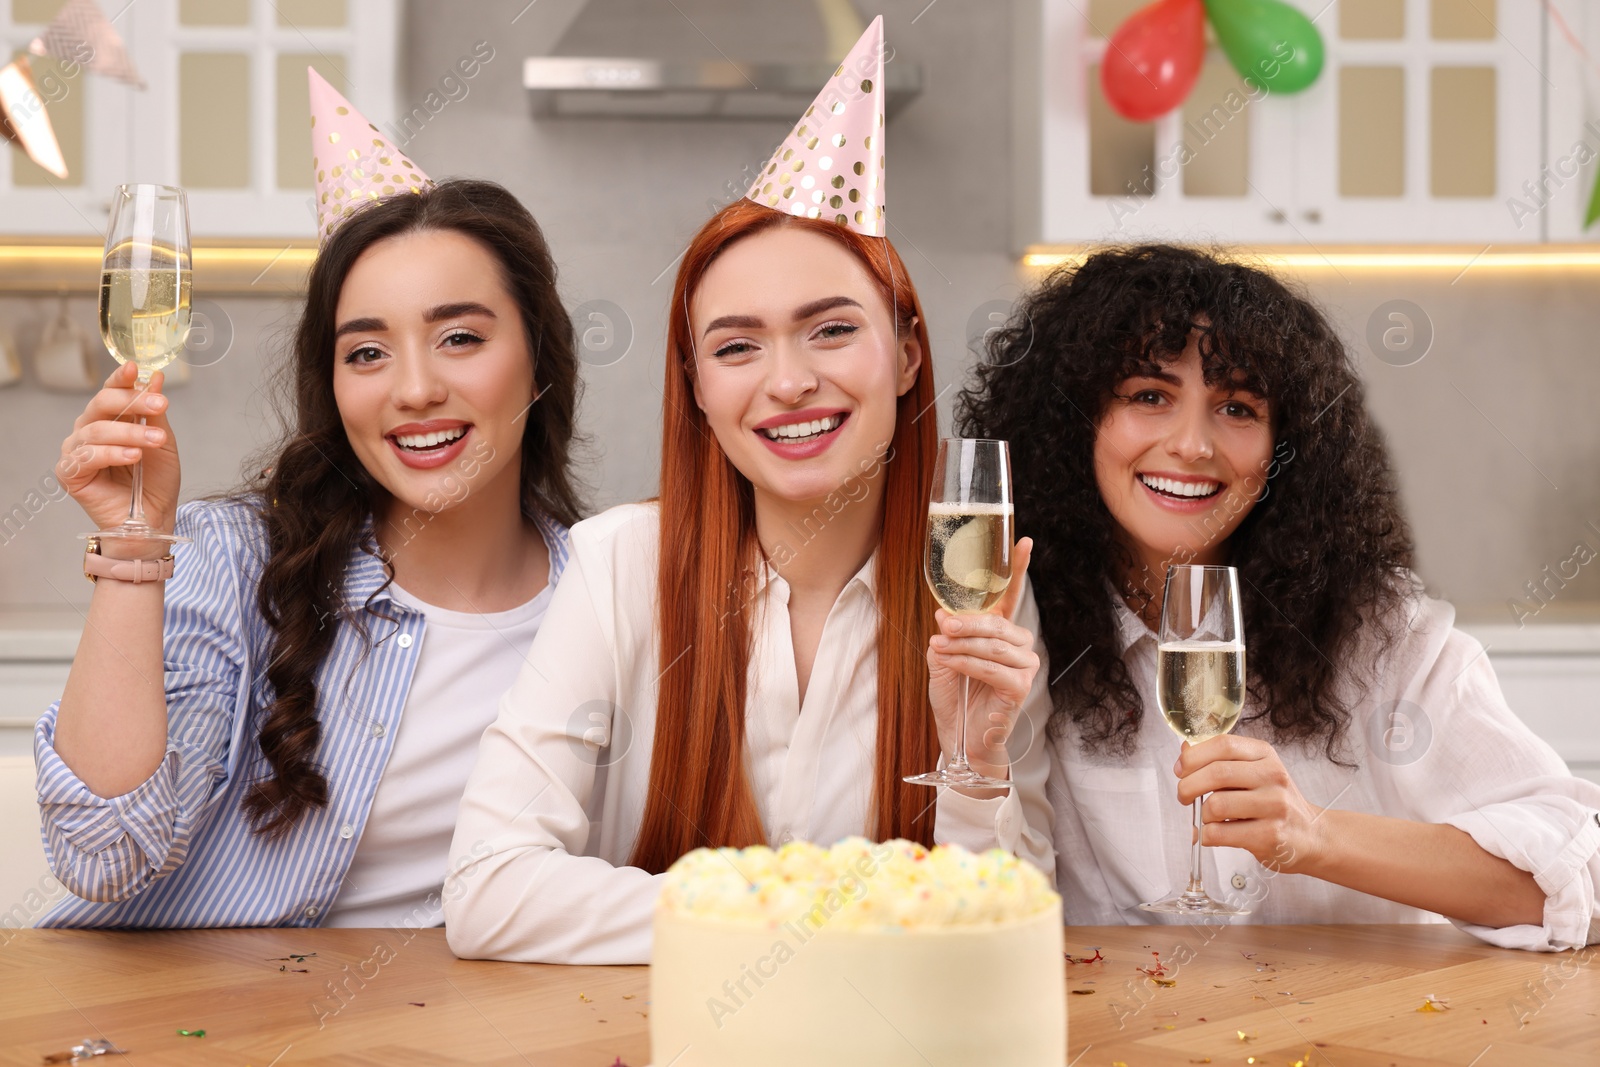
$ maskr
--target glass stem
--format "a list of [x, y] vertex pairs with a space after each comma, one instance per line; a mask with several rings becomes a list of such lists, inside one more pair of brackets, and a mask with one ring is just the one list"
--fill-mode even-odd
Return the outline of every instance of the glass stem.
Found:
[[970, 679], [963, 675], [961, 696], [959, 730], [954, 756], [947, 770], [953, 773], [962, 774], [970, 773], [971, 769], [968, 763], [966, 751], [967, 722]]
[[1192, 804], [1194, 837], [1192, 848], [1190, 879], [1187, 894], [1205, 896], [1201, 869], [1202, 857], [1201, 832], [1202, 826], [1202, 800], [1198, 797]]
[[[147, 526], [142, 504], [142, 459], [131, 466], [131, 490], [129, 512], [125, 526], [142, 528]], [[137, 416], [136, 423], [141, 426], [146, 425], [146, 418], [142, 416]]]

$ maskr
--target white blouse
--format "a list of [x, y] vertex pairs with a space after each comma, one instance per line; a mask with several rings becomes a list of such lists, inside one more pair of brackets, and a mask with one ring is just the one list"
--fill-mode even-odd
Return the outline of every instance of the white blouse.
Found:
[[[1508, 707], [1480, 643], [1453, 628], [1454, 609], [1442, 600], [1412, 598], [1406, 625], [1392, 645], [1376, 653], [1376, 672], [1364, 692], [1355, 688], [1346, 754], [1353, 767], [1340, 766], [1323, 756], [1321, 746], [1282, 745], [1276, 749], [1301, 794], [1318, 806], [1456, 826], [1491, 853], [1533, 874], [1547, 896], [1543, 924], [1494, 929], [1456, 922], [1464, 930], [1501, 947], [1562, 951], [1600, 940], [1600, 785], [1574, 777], [1553, 750], [1529, 730]], [[1134, 751], [1128, 758], [1084, 753], [1071, 730], [1054, 744], [1050, 792], [1059, 889], [1069, 925], [1160, 922], [1137, 905], [1167, 896], [1186, 886], [1192, 837], [1190, 809], [1177, 801], [1174, 767], [1181, 741], [1165, 724], [1155, 700], [1156, 638], [1116, 597], [1122, 655], [1145, 708]], [[1203, 874], [1208, 894], [1252, 908], [1247, 923], [1373, 923], [1441, 921], [1443, 917], [1307, 876], [1272, 873], [1241, 848], [1206, 847]], [[1235, 732], [1271, 740], [1266, 723], [1241, 721]]]
[[[617, 507], [572, 527], [570, 560], [526, 664], [481, 743], [479, 761], [468, 783], [452, 848], [452, 872], [443, 895], [450, 948], [462, 957], [577, 964], [636, 964], [650, 961], [652, 915], [660, 877], [627, 865], [642, 821], [655, 731], [659, 646], [655, 612], [659, 513], [652, 503]], [[765, 569], [751, 599], [752, 646], [747, 683], [745, 761], [763, 828], [773, 846], [798, 838], [824, 844], [868, 832], [876, 741], [878, 620], [870, 559], [842, 591], [826, 619], [805, 700], [800, 702], [787, 607], [789, 586], [772, 568]], [[1048, 806], [1043, 787], [1050, 766], [1043, 730], [1050, 709], [1042, 666], [1011, 741], [1013, 789], [1007, 797], [979, 800], [945, 790], [936, 798], [935, 839], [976, 849], [1003, 847], [1049, 870]], [[1037, 612], [1030, 589], [1024, 592], [1016, 621], [1038, 635]], [[676, 773], [705, 774], [704, 768], [682, 767]]]

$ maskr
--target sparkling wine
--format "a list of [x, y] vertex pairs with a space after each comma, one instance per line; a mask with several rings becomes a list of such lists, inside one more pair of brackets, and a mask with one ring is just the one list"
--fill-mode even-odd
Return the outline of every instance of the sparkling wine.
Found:
[[1170, 726], [1179, 736], [1193, 744], [1230, 732], [1239, 717], [1244, 697], [1245, 648], [1242, 644], [1211, 641], [1185, 641], [1159, 645], [1157, 677], [1158, 702]]
[[103, 271], [99, 304], [101, 333], [108, 350], [119, 363], [133, 362], [138, 366], [140, 380], [148, 380], [151, 373], [166, 366], [181, 353], [190, 328], [191, 270], [175, 268], [169, 255], [165, 264], [155, 260], [147, 270], [112, 269]]
[[950, 503], [934, 502], [929, 507], [927, 578], [935, 599], [948, 611], [956, 613], [984, 612], [998, 601], [1010, 582], [1014, 508], [1009, 504]]

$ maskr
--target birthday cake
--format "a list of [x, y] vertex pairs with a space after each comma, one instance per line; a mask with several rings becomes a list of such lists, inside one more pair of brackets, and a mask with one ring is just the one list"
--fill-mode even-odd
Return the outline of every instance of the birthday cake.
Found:
[[957, 846], [925, 847], [902, 839], [878, 844], [851, 837], [827, 849], [800, 841], [779, 848], [699, 849], [682, 857], [665, 875], [655, 914], [650, 1016], [653, 1062], [681, 1067], [787, 1067], [858, 1063], [882, 1067], [983, 1064], [992, 1067], [1065, 1063], [1066, 1025], [1061, 904], [1043, 874], [999, 850], [975, 855]]

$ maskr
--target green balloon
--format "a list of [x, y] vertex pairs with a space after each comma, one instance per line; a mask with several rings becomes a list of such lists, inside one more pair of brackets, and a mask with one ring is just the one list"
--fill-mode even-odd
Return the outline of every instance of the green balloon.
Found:
[[1321, 73], [1324, 57], [1323, 42], [1317, 29], [1302, 12], [1279, 0], [1204, 0], [1207, 13], [1222, 48], [1234, 68], [1246, 79], [1275, 93], [1295, 93], [1309, 87]]

